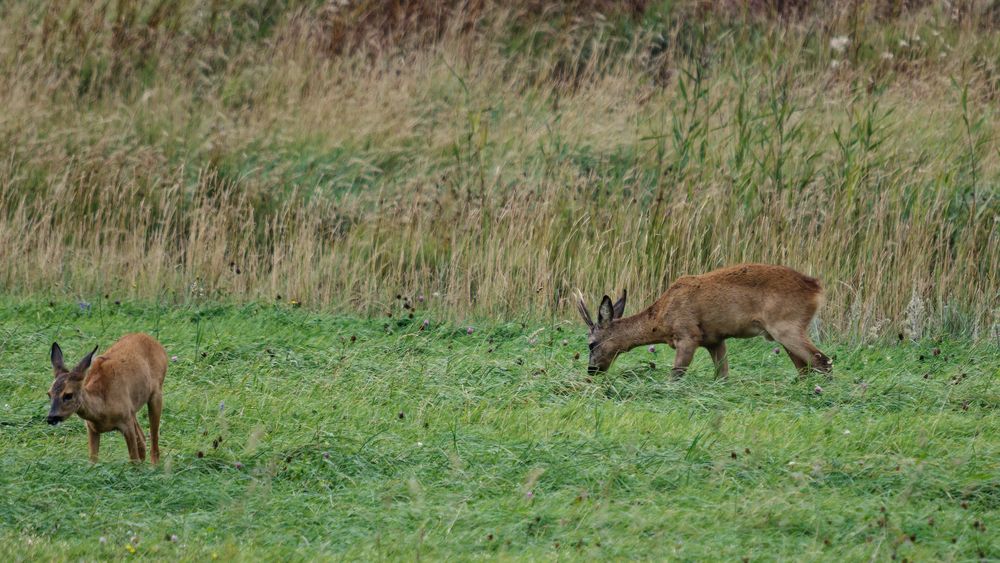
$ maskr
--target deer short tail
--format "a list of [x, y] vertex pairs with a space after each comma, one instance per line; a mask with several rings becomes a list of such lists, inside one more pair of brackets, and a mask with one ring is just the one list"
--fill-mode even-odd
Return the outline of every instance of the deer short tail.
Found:
[[819, 280], [810, 276], [802, 275], [801, 278], [801, 282], [804, 288], [808, 291], [818, 294], [822, 294], [823, 290], [822, 286]]

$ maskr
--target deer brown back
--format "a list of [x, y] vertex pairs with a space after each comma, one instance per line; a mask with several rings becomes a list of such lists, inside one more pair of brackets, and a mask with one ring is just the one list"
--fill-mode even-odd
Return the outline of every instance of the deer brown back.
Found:
[[695, 276], [680, 277], [655, 304], [656, 314], [670, 325], [675, 339], [695, 338], [702, 343], [712, 343], [731, 337], [742, 338], [769, 334], [767, 328], [784, 325], [807, 326], [817, 311], [822, 299], [822, 291], [818, 280], [782, 266], [758, 264], [742, 264]]

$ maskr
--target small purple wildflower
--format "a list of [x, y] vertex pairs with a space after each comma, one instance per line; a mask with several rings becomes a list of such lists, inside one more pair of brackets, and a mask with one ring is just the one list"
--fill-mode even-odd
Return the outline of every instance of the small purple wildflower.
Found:
[[428, 327], [430, 323], [429, 319], [424, 319], [422, 323], [423, 328], [427, 328]]
[[777, 355], [778, 354], [780, 353], [780, 348], [778, 347], [774, 347], [776, 348], [773, 348], [772, 352]]
[[814, 388], [814, 393], [818, 395], [823, 393], [823, 390], [821, 386], [817, 385]]
[[77, 304], [82, 312], [89, 312], [91, 309], [91, 305], [89, 302], [85, 301], [81, 301]]
[[418, 298], [418, 302], [424, 302], [424, 298], [425, 299], [423, 294], [419, 294]]
[[225, 408], [225, 404], [224, 401], [220, 401], [219, 408], [220, 413], [224, 412]]
[[245, 467], [244, 466], [241, 462], [236, 461], [234, 465], [235, 469], [240, 470], [241, 470]]
[[474, 330], [474, 328], [470, 326], [470, 327], [467, 328], [466, 333], [469, 335], [473, 334]]
[[179, 541], [179, 539], [177, 535], [175, 534], [171, 534], [170, 536], [170, 540], [171, 542], [175, 542]]
[[325, 459], [330, 459], [330, 453], [328, 452], [323, 452], [322, 457]]
[[654, 354], [655, 354], [656, 350], [655, 351], [655, 346], [651, 345], [648, 348], [649, 353]]
[[177, 355], [173, 355], [172, 357], [171, 355], [171, 362], [176, 362], [178, 361], [178, 357]]
[[529, 490], [525, 493], [525, 497], [530, 500], [531, 499], [534, 497], [533, 492]]

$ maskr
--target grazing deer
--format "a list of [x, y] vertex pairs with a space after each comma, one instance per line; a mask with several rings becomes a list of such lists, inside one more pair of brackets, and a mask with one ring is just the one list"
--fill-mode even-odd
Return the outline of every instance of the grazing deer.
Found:
[[639, 346], [664, 342], [676, 350], [673, 373], [676, 377], [684, 374], [698, 346], [706, 348], [714, 361], [717, 377], [728, 376], [725, 339], [761, 336], [780, 343], [800, 373], [810, 368], [829, 374], [832, 368], [832, 361], [812, 344], [805, 332], [822, 301], [822, 289], [818, 280], [783, 266], [756, 264], [742, 264], [695, 276], [684, 276], [675, 281], [660, 298], [645, 310], [633, 316], [622, 318], [626, 300], [626, 291], [614, 305], [607, 295], [603, 296], [599, 309], [598, 320], [594, 323], [581, 295], [578, 295], [578, 310], [589, 328], [589, 372], [606, 371], [618, 355]]
[[150, 456], [153, 465], [159, 460], [159, 426], [162, 409], [162, 388], [167, 366], [167, 357], [164, 348], [151, 336], [144, 334], [129, 334], [122, 337], [103, 354], [94, 358], [96, 347], [71, 370], [67, 370], [63, 362], [62, 349], [54, 342], [51, 349], [51, 362], [54, 369], [55, 379], [48, 393], [52, 403], [47, 418], [49, 424], [56, 425], [75, 413], [85, 420], [88, 432], [88, 442], [91, 462], [97, 462], [101, 433], [117, 430], [123, 434], [131, 461], [144, 461], [146, 455], [144, 434], [136, 419], [136, 413], [145, 403], [148, 407], [151, 445]]

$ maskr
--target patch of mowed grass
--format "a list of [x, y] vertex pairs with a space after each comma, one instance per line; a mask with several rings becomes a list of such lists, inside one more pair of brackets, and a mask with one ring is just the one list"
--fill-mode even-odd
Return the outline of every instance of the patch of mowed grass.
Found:
[[[730, 343], [731, 378], [716, 381], [708, 355], [700, 352], [686, 378], [674, 381], [666, 374], [673, 355], [664, 347], [625, 354], [607, 375], [587, 376], [584, 332], [577, 324], [487, 321], [458, 326], [424, 310], [411, 319], [361, 319], [320, 314], [282, 304], [207, 305], [178, 308], [144, 304], [7, 302], [0, 309], [0, 550], [7, 560], [150, 557], [197, 560], [209, 558], [432, 557], [772, 559], [861, 558], [926, 560], [1000, 558], [996, 529], [1000, 500], [997, 378], [1000, 353], [995, 345], [954, 340], [857, 347], [826, 341], [819, 345], [836, 359], [834, 377], [796, 376], [789, 361], [762, 339]], [[132, 467], [120, 436], [104, 435], [100, 464], [88, 464], [83, 423], [77, 417], [58, 427], [46, 426], [49, 344], [56, 339], [74, 360], [96, 343], [104, 349], [122, 333], [139, 330], [157, 335], [173, 358], [166, 377], [161, 466]]]

